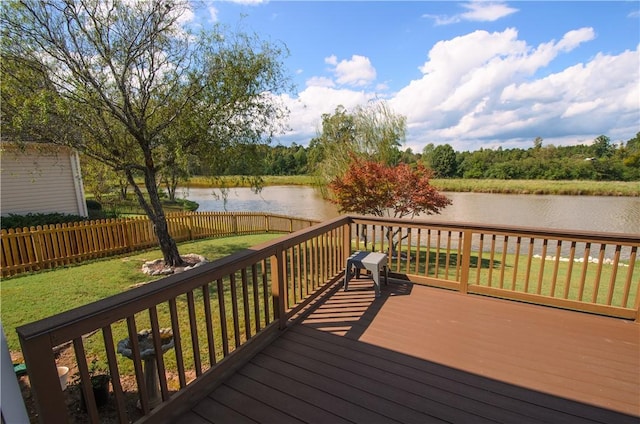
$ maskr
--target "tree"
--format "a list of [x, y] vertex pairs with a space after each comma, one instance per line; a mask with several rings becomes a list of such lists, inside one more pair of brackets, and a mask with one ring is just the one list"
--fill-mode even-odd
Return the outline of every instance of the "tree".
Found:
[[446, 178], [457, 176], [457, 165], [456, 154], [452, 147], [448, 143], [443, 145], [439, 145], [433, 149], [430, 160], [431, 166], [437, 177]]
[[[393, 166], [352, 156], [352, 160], [346, 173], [332, 180], [329, 187], [335, 197], [331, 201], [339, 206], [341, 212], [380, 216], [392, 216], [398, 218], [408, 217], [412, 218], [420, 214], [437, 214], [452, 202], [430, 184], [431, 171], [421, 164], [417, 164], [415, 168], [403, 163]], [[389, 240], [394, 239], [399, 235], [399, 228], [393, 234], [388, 233]], [[397, 244], [397, 239], [392, 246], [394, 251]]]
[[542, 137], [538, 136], [534, 139], [534, 149], [537, 150], [541, 149], [542, 147], [543, 141]]
[[401, 156], [398, 148], [404, 141], [406, 130], [406, 120], [404, 116], [394, 114], [384, 101], [370, 103], [365, 107], [358, 107], [353, 113], [349, 113], [343, 106], [338, 106], [332, 114], [322, 114], [322, 133], [310, 142], [310, 162], [313, 167], [323, 186], [347, 170], [352, 156], [356, 156], [381, 162], [387, 164], [396, 164]]
[[610, 138], [604, 135], [599, 135], [593, 142], [592, 147], [596, 158], [604, 158], [609, 157], [613, 154], [614, 148], [610, 142]]
[[[288, 89], [289, 79], [284, 75], [281, 57], [286, 53], [284, 48], [245, 34], [232, 34], [220, 27], [196, 35], [181, 24], [189, 9], [187, 0], [145, 0], [137, 1], [103, 0], [47, 0], [39, 1], [23, 0], [1, 5], [2, 42], [1, 47], [3, 100], [2, 104], [3, 136], [15, 139], [68, 145], [124, 174], [154, 227], [166, 264], [174, 266], [182, 263], [176, 244], [169, 234], [157, 187], [159, 173], [191, 154], [211, 158], [243, 146], [267, 143], [275, 132], [281, 131], [286, 111], [274, 96]], [[17, 95], [5, 96], [5, 90]]]

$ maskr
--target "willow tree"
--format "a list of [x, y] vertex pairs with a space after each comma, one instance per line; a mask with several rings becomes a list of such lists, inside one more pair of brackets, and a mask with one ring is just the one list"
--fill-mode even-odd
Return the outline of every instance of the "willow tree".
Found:
[[343, 106], [338, 106], [332, 114], [322, 114], [322, 128], [317, 137], [310, 142], [310, 162], [321, 182], [320, 186], [324, 187], [331, 181], [346, 172], [353, 157], [376, 161], [388, 165], [393, 165], [397, 164], [400, 154], [399, 146], [404, 142], [406, 131], [406, 118], [393, 112], [384, 101], [374, 101], [365, 106], [359, 106], [352, 112], [347, 111]]
[[23, 0], [1, 3], [2, 43], [2, 88], [16, 95], [2, 97], [3, 138], [67, 145], [109, 166], [126, 177], [144, 210], [153, 224], [166, 265], [176, 266], [182, 263], [176, 244], [169, 233], [157, 186], [158, 176], [167, 167], [175, 166], [190, 155], [204, 157], [246, 145], [268, 143], [272, 135], [280, 130], [287, 110], [275, 99], [289, 88], [289, 78], [285, 75], [282, 61], [286, 48], [243, 33], [233, 33], [220, 26], [197, 33], [189, 30], [187, 18], [191, 13], [189, 2], [182, 0]]

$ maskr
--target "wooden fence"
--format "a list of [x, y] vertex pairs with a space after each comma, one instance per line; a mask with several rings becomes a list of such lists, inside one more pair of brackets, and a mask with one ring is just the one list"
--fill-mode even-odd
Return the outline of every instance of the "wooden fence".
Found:
[[[2, 277], [26, 272], [53, 268], [83, 261], [151, 248], [157, 245], [153, 224], [147, 217], [88, 221], [65, 224], [48, 225], [18, 229], [0, 230], [0, 269]], [[313, 225], [316, 221], [270, 214], [237, 212], [188, 212], [168, 214], [167, 219], [170, 235], [179, 242], [211, 237], [219, 237], [270, 232], [290, 233]]]

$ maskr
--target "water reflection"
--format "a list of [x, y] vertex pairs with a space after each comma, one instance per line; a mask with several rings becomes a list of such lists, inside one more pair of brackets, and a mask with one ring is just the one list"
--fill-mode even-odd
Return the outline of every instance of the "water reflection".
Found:
[[[482, 193], [458, 193], [448, 192], [444, 193], [454, 202], [439, 215], [430, 215], [422, 218], [435, 220], [505, 225], [513, 225], [548, 228], [629, 233], [640, 233], [640, 198], [624, 197], [527, 195], [490, 194]], [[200, 204], [199, 211], [245, 211], [266, 212], [322, 220], [330, 219], [339, 215], [336, 206], [324, 200], [314, 188], [303, 186], [271, 186], [265, 187], [259, 195], [247, 188], [231, 189], [226, 204], [213, 196], [220, 190], [210, 189], [182, 189], [177, 193]]]
[[249, 188], [236, 188], [229, 191], [226, 203], [220, 196], [220, 190], [211, 188], [203, 189], [187, 189], [183, 188], [178, 191], [182, 197], [198, 202], [200, 206], [198, 211], [237, 211], [264, 212], [313, 219], [321, 221], [335, 217], [339, 215], [336, 205], [322, 199], [319, 193], [311, 187], [303, 186], [267, 186], [260, 193], [256, 194]]

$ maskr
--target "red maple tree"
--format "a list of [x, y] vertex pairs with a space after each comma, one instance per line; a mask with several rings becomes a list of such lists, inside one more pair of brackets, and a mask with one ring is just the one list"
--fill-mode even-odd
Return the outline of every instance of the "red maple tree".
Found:
[[335, 197], [331, 201], [338, 205], [341, 212], [386, 216], [400, 218], [408, 216], [413, 217], [420, 214], [438, 214], [442, 209], [451, 204], [450, 200], [429, 183], [433, 173], [421, 164], [413, 168], [403, 163], [392, 167], [378, 162], [353, 157], [349, 167], [344, 175], [336, 178], [330, 182], [329, 187]]
[[[429, 181], [432, 176], [432, 171], [420, 164], [413, 168], [403, 163], [395, 166], [391, 166], [378, 162], [353, 157], [345, 174], [332, 180], [329, 185], [334, 197], [331, 201], [339, 206], [341, 212], [381, 216], [392, 216], [396, 218], [411, 217], [421, 214], [438, 214], [444, 208], [452, 203], [449, 199], [432, 186]], [[402, 228], [390, 226], [387, 229], [387, 237], [390, 242], [391, 254], [395, 258], [398, 242], [408, 236], [408, 232], [402, 233]], [[361, 234], [366, 246], [367, 242], [366, 227]]]

